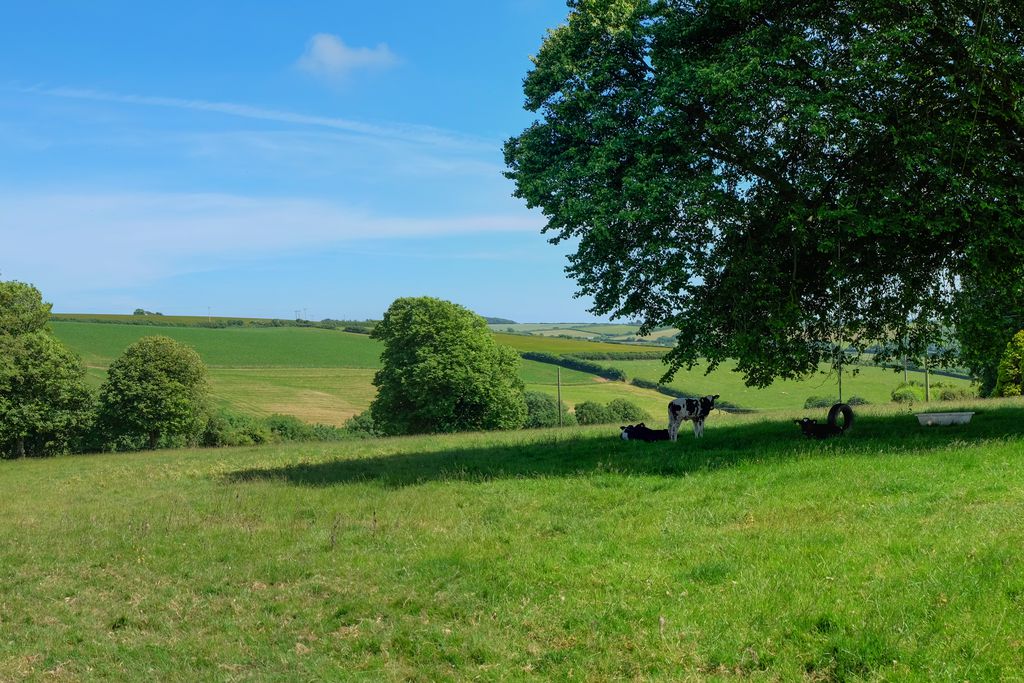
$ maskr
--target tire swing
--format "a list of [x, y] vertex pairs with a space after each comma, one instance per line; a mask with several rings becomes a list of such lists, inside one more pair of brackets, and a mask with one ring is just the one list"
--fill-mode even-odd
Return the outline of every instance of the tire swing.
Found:
[[[844, 352], [842, 348], [842, 323], [843, 319], [841, 287], [837, 282], [839, 321], [837, 336], [838, 340], [836, 363], [838, 375], [840, 401], [832, 406], [829, 411], [826, 424], [818, 424], [817, 420], [805, 417], [799, 420], [794, 420], [805, 436], [809, 438], [824, 439], [841, 435], [852, 427], [854, 420], [854, 411], [849, 404], [842, 402], [842, 362], [839, 358]], [[842, 233], [837, 244], [837, 262], [841, 262], [842, 256], [841, 243]], [[841, 414], [843, 419], [841, 425], [838, 418]]]

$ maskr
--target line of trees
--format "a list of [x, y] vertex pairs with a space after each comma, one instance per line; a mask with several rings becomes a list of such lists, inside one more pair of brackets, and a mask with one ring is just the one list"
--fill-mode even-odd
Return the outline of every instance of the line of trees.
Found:
[[81, 359], [54, 336], [46, 326], [51, 308], [34, 286], [16, 281], [0, 282], [0, 456], [9, 458], [106, 449], [129, 450], [195, 442], [206, 426], [208, 392], [205, 366], [194, 349], [166, 337], [145, 337], [128, 347], [110, 368], [97, 396], [89, 388]]

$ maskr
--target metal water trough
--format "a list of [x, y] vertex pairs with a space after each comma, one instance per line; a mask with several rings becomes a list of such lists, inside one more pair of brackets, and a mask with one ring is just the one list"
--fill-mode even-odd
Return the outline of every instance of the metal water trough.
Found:
[[970, 422], [974, 412], [935, 412], [931, 413], [916, 413], [919, 423], [923, 426], [953, 425], [962, 424], [966, 424]]

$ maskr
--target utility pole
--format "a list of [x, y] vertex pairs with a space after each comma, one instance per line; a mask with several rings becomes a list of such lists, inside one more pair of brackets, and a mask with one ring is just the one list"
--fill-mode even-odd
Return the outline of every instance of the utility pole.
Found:
[[924, 364], [925, 366], [925, 402], [930, 402], [930, 375], [928, 357], [926, 352]]
[[563, 420], [562, 417], [561, 383], [560, 380], [560, 366], [556, 366], [557, 397], [557, 403], [558, 425], [561, 429]]

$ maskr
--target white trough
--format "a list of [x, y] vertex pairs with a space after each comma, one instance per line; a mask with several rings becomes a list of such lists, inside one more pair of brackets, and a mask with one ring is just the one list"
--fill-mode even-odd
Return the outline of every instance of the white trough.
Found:
[[916, 414], [920, 424], [924, 426], [951, 425], [962, 424], [966, 424], [970, 422], [974, 412], [934, 412], [930, 413], [920, 413]]

